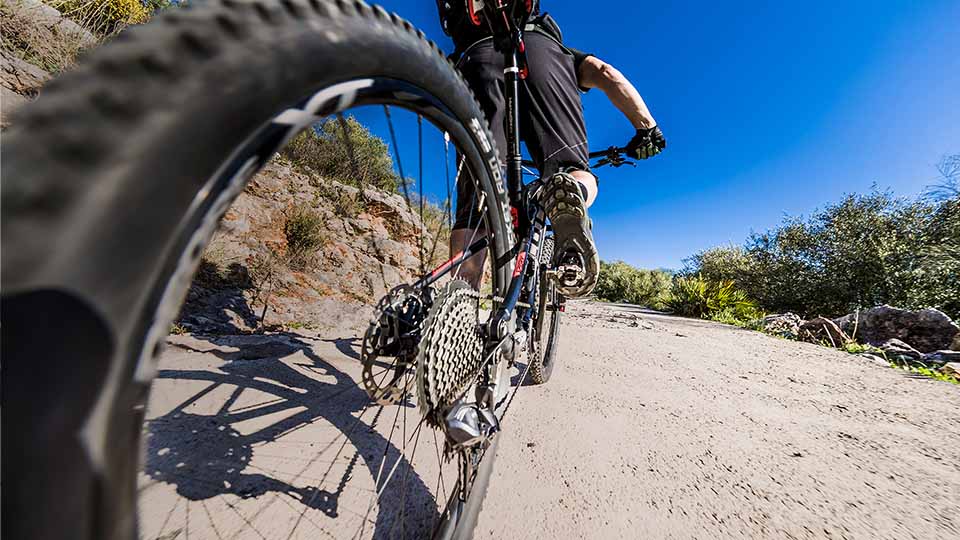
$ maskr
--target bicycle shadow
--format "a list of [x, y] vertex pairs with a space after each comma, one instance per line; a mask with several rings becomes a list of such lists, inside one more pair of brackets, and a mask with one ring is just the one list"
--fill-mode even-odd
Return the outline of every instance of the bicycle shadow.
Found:
[[[316, 353], [306, 337], [288, 332], [268, 335], [247, 335], [195, 336], [214, 345], [236, 347], [237, 351], [203, 350], [182, 344], [174, 345], [182, 349], [215, 355], [225, 362], [215, 369], [160, 369], [158, 379], [209, 383], [205, 388], [188, 396], [163, 415], [147, 421], [145, 473], [154, 481], [173, 485], [178, 495], [191, 501], [201, 501], [228, 494], [249, 500], [270, 493], [284, 494], [310, 509], [318, 510], [333, 519], [341, 515], [340, 501], [361, 459], [372, 479], [379, 477], [382, 457], [387, 471], [400, 460], [395, 474], [404, 476], [404, 482], [387, 482], [378, 509], [363, 517], [366, 506], [348, 509], [352, 516], [370, 520], [375, 538], [393, 537], [397, 527], [396, 517], [402, 510], [425, 523], [433, 523], [439, 518], [433, 494], [394, 443], [389, 441], [375, 429], [380, 419], [394, 420], [393, 410], [382, 416], [383, 407], [372, 403], [365, 392], [353, 378]], [[327, 423], [340, 434], [305, 463], [304, 470], [331, 462], [321, 477], [310, 476], [310, 487], [296, 486], [279, 478], [277, 472], [254, 464], [255, 447], [277, 441], [284, 436], [321, 421]], [[232, 388], [216, 414], [197, 414], [187, 411], [189, 406], [226, 388]], [[256, 390], [277, 398], [252, 408], [235, 406], [243, 391]], [[245, 434], [236, 426], [244, 421], [268, 419], [278, 413], [288, 413], [285, 417]], [[302, 354], [306, 361], [292, 364], [289, 356]], [[350, 346], [351, 340], [338, 340], [337, 348]], [[307, 375], [295, 367], [317, 373], [317, 378]], [[334, 464], [346, 461], [345, 469], [335, 469]], [[373, 493], [367, 491], [364, 501]]]

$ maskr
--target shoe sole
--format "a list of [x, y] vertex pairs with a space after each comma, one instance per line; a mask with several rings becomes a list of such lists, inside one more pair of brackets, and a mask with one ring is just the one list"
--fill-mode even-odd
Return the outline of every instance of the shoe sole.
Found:
[[545, 189], [544, 207], [551, 209], [548, 213], [554, 232], [555, 239], [564, 243], [555, 247], [552, 264], [556, 266], [566, 251], [573, 248], [582, 255], [586, 266], [584, 281], [576, 286], [570, 287], [558, 282], [558, 291], [568, 297], [574, 298], [584, 296], [590, 293], [596, 284], [599, 268], [599, 257], [592, 238], [592, 234], [579, 183], [570, 176], [564, 175], [553, 178]]

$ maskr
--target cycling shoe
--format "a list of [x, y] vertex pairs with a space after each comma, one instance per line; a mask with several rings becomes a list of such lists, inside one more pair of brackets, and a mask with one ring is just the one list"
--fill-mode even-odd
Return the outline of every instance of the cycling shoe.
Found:
[[552, 262], [554, 267], [561, 271], [557, 289], [564, 295], [573, 298], [585, 296], [591, 292], [596, 284], [599, 270], [599, 258], [592, 235], [592, 224], [588, 216], [580, 183], [571, 174], [560, 172], [551, 177], [541, 191], [541, 202], [553, 227], [556, 245]]

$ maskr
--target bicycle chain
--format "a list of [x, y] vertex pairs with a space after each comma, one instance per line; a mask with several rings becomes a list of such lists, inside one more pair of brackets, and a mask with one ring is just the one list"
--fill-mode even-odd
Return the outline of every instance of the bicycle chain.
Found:
[[455, 403], [476, 379], [484, 362], [483, 347], [484, 343], [479, 324], [479, 303], [482, 296], [463, 280], [453, 280], [438, 293], [425, 323], [417, 358], [417, 380], [418, 400], [421, 410], [431, 425], [440, 426], [446, 411]]

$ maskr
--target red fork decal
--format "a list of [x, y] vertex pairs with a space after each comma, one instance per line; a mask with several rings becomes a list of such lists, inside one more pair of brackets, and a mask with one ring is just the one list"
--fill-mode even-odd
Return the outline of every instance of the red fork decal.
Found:
[[518, 256], [517, 260], [513, 274], [513, 278], [519, 276], [522, 271], [524, 262], [526, 258], [527, 254], [526, 252], [521, 252]]

